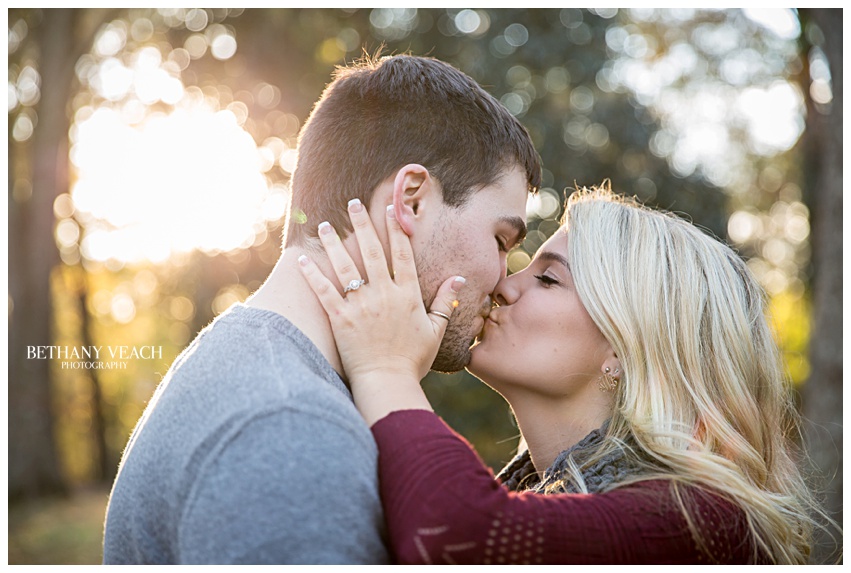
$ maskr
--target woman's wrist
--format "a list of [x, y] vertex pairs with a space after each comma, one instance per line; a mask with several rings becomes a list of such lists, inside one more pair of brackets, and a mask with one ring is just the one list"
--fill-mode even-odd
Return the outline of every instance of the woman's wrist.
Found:
[[373, 385], [385, 383], [396, 384], [403, 382], [411, 382], [415, 385], [419, 385], [419, 381], [428, 373], [428, 367], [408, 357], [396, 355], [392, 356], [381, 356], [379, 352], [364, 353], [363, 357], [356, 362], [349, 356], [341, 356], [346, 374], [351, 385]]
[[395, 411], [417, 409], [432, 411], [431, 405], [425, 395], [416, 376], [408, 372], [399, 372], [388, 370], [376, 371], [367, 376], [362, 375], [350, 380], [353, 395], [356, 405], [369, 426]]

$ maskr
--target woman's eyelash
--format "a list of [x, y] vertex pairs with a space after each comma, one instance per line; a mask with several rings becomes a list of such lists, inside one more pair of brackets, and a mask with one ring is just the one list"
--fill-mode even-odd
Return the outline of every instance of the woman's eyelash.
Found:
[[546, 285], [549, 285], [558, 284], [559, 281], [550, 277], [546, 275], [542, 274], [543, 275], [532, 275], [541, 282]]

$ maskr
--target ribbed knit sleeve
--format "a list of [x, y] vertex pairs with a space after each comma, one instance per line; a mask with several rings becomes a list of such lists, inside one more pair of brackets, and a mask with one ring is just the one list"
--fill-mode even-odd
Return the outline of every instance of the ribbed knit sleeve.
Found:
[[697, 509], [696, 515], [703, 539], [700, 544], [694, 539], [666, 481], [649, 481], [599, 494], [570, 494], [548, 495], [512, 492], [495, 481], [492, 471], [483, 464], [469, 444], [434, 414], [420, 409], [394, 412], [373, 425], [372, 430], [379, 447], [379, 479], [392, 550], [400, 564], [536, 564], [743, 563], [754, 560], [742, 512], [733, 505], [695, 488], [689, 488], [689, 498]]

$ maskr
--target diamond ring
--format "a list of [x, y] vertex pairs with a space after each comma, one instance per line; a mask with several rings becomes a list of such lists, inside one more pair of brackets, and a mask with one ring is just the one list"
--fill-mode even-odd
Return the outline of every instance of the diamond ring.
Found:
[[363, 285], [366, 284], [366, 281], [362, 279], [353, 279], [345, 286], [344, 290], [344, 294], [350, 291], [354, 291], [358, 289]]

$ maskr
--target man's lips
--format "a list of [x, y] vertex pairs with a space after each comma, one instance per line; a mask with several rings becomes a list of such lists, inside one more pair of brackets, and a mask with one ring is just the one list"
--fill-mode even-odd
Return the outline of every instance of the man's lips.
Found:
[[481, 316], [477, 316], [476, 319], [481, 320], [481, 324], [478, 325], [478, 328], [474, 329], [475, 334], [476, 333], [471, 342], [471, 347], [474, 346], [480, 342], [482, 338], [484, 330], [484, 326], [487, 319]]
[[489, 330], [500, 325], [493, 317], [489, 316], [484, 322], [482, 330], [482, 336]]
[[484, 319], [488, 317], [493, 308], [493, 300], [489, 295], [485, 301], [480, 311], [479, 315]]
[[481, 342], [488, 327], [498, 326], [499, 323], [495, 320], [492, 313], [483, 319], [482, 326], [473, 342], [476, 343]]
[[503, 310], [496, 308], [492, 308], [488, 314], [485, 318], [485, 324], [494, 323], [492, 324], [499, 325], [499, 314]]

